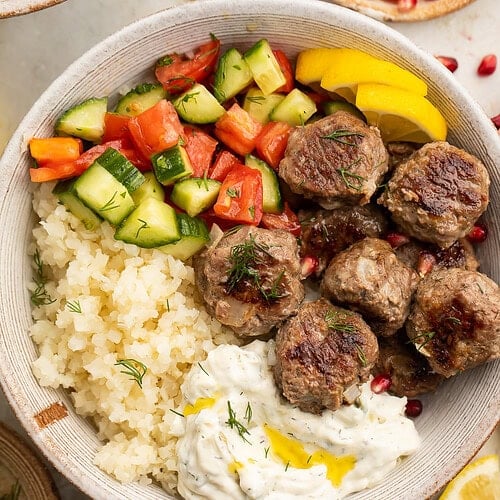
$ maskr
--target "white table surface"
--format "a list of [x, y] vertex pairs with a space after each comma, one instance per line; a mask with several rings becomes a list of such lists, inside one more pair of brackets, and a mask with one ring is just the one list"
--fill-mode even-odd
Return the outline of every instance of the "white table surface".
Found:
[[[22, 117], [54, 78], [60, 74], [66, 66], [96, 43], [118, 29], [135, 20], [152, 13], [182, 3], [187, 0], [69, 0], [59, 5], [33, 14], [0, 21], [0, 153]], [[476, 69], [483, 55], [495, 52], [500, 59], [500, 5], [497, 0], [477, 0], [472, 4], [460, 11], [437, 19], [419, 23], [393, 23], [392, 26], [432, 54], [454, 56], [460, 64], [455, 76], [464, 85], [483, 108], [489, 118], [500, 113], [500, 66], [496, 73], [488, 77], [477, 77]], [[81, 500], [87, 497], [68, 484], [62, 476], [52, 469], [53, 474], [63, 499]], [[0, 420], [25, 435], [4, 398], [0, 391]], [[479, 454], [500, 453], [500, 431], [496, 430]]]

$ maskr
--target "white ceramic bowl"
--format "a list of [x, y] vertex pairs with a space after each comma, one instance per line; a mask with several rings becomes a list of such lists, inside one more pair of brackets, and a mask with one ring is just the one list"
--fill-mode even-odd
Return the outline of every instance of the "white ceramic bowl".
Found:
[[5, 18], [34, 12], [61, 3], [66, 0], [44, 0], [40, 1], [20, 0], [0, 0], [0, 18]]
[[[205, 42], [209, 33], [214, 33], [227, 45], [236, 45], [244, 48], [264, 36], [291, 55], [304, 48], [322, 46], [352, 46], [395, 62], [428, 81], [430, 99], [441, 109], [449, 124], [451, 142], [482, 158], [492, 176], [491, 203], [486, 219], [491, 234], [480, 250], [483, 271], [500, 282], [500, 219], [491, 215], [500, 212], [500, 141], [490, 121], [449, 73], [431, 56], [420, 51], [409, 41], [383, 24], [339, 6], [314, 0], [254, 0], [250, 2], [219, 0], [205, 0], [164, 11], [131, 25], [102, 42], [69, 67], [46, 91], [24, 119], [8, 145], [0, 164], [0, 374], [4, 390], [17, 415], [37, 445], [62, 473], [93, 498], [158, 499], [168, 495], [157, 486], [122, 485], [95, 467], [92, 460], [99, 443], [92, 425], [74, 413], [67, 392], [41, 388], [31, 372], [30, 364], [36, 357], [36, 350], [27, 333], [31, 320], [31, 310], [27, 285], [30, 278], [30, 258], [26, 255], [33, 225], [29, 184], [27, 142], [32, 136], [51, 136], [56, 118], [68, 107], [89, 97], [112, 94], [125, 84], [141, 80], [157, 58], [174, 50], [183, 52]], [[500, 363], [494, 362], [468, 372], [446, 382], [435, 395], [425, 398], [425, 411], [415, 422], [424, 442], [418, 453], [403, 462], [377, 488], [354, 495], [358, 499], [384, 499], [425, 498], [435, 492], [469, 460], [493, 430], [500, 412]], [[34, 416], [44, 411], [48, 418], [56, 417], [54, 422], [41, 429]]]

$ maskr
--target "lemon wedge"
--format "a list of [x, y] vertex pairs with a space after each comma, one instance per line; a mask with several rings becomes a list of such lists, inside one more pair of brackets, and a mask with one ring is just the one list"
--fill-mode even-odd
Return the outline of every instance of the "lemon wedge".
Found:
[[474, 461], [465, 467], [448, 485], [438, 500], [500, 500], [500, 464], [498, 455], [493, 454], [485, 456]]
[[355, 106], [362, 111], [370, 125], [375, 125], [380, 129], [382, 138], [385, 142], [398, 141], [407, 141], [421, 143], [445, 140], [447, 135], [447, 124], [439, 110], [423, 96], [401, 89], [385, 85], [375, 84], [359, 84], [357, 91]]

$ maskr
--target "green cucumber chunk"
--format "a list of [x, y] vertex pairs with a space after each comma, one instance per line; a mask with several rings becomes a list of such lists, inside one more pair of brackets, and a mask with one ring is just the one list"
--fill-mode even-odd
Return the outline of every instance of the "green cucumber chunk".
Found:
[[70, 212], [80, 220], [86, 229], [92, 231], [97, 229], [101, 223], [101, 219], [77, 197], [74, 188], [75, 179], [61, 181], [57, 183], [52, 192], [65, 207]]
[[271, 167], [265, 162], [250, 154], [245, 156], [245, 165], [251, 168], [259, 170], [262, 176], [263, 196], [263, 212], [266, 213], [280, 214], [283, 210], [283, 204], [277, 175]]
[[201, 219], [189, 216], [188, 214], [177, 214], [177, 218], [181, 237], [179, 241], [158, 248], [160, 250], [174, 257], [184, 261], [196, 254], [210, 241], [209, 234], [206, 224]]
[[354, 105], [346, 101], [328, 101], [322, 104], [325, 115], [330, 115], [338, 111], [345, 111], [360, 119], [366, 123], [367, 122], [366, 118], [362, 112]]
[[144, 183], [145, 179], [143, 174], [123, 155], [113, 148], [108, 148], [103, 154], [98, 157], [95, 161], [109, 172], [122, 184], [127, 188], [130, 193], [134, 192], [138, 188]]
[[202, 124], [214, 123], [225, 113], [225, 109], [203, 84], [196, 83], [192, 88], [182, 94], [172, 102], [179, 115], [183, 120], [189, 123]]
[[270, 119], [274, 121], [282, 121], [294, 126], [303, 125], [317, 110], [316, 105], [312, 99], [303, 92], [298, 89], [293, 89], [290, 93], [286, 95], [282, 102], [277, 105], [270, 114]]
[[143, 201], [148, 198], [155, 198], [161, 201], [165, 200], [165, 195], [163, 187], [157, 180], [153, 172], [144, 172], [144, 182], [141, 186], [131, 193], [132, 198], [137, 206]]
[[95, 142], [100, 141], [104, 132], [104, 120], [107, 109], [107, 97], [101, 98], [90, 98], [70, 108], [60, 116], [55, 125], [55, 132], [59, 135], [66, 135], [78, 137], [88, 141]]
[[138, 115], [150, 108], [166, 97], [166, 92], [161, 84], [147, 83], [142, 83], [133, 88], [129, 92], [119, 99], [115, 109], [115, 112], [121, 115], [129, 116], [133, 117]]
[[112, 224], [117, 225], [130, 214], [135, 207], [135, 205], [126, 187], [121, 183], [107, 170], [95, 161], [81, 176], [77, 178], [74, 184], [74, 190], [78, 198], [87, 206], [100, 216]]
[[191, 217], [195, 216], [211, 207], [215, 203], [220, 189], [221, 183], [213, 179], [201, 178], [188, 178], [180, 181], [174, 184], [171, 195], [171, 200], [178, 206], [187, 212]]
[[247, 92], [244, 99], [243, 107], [254, 119], [263, 124], [267, 124], [270, 120], [269, 117], [274, 108], [280, 103], [282, 102], [285, 97], [283, 94], [273, 93], [266, 95], [257, 87], [252, 87]]
[[178, 225], [175, 210], [170, 206], [164, 202], [155, 198], [147, 198], [139, 205], [135, 209], [118, 227], [115, 232], [115, 239], [136, 245], [145, 248], [152, 248], [161, 246], [178, 240], [181, 236]]
[[156, 177], [160, 184], [164, 185], [164, 186], [172, 184], [177, 180], [192, 174], [193, 170], [189, 157], [184, 147], [179, 144], [154, 155], [151, 159], [153, 170]]
[[229, 48], [221, 57], [215, 72], [214, 81], [214, 94], [217, 100], [221, 103], [226, 101], [239, 93], [252, 83], [253, 79], [252, 73], [248, 65], [243, 58], [242, 54], [235, 48]]
[[254, 79], [257, 85], [265, 95], [271, 94], [286, 83], [286, 79], [272, 50], [267, 39], [262, 39], [257, 42], [249, 49], [244, 53], [243, 57], [250, 69]]

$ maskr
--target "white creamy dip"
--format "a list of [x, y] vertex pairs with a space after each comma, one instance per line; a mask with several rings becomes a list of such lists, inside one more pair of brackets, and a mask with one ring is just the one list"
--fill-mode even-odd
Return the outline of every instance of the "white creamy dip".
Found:
[[185, 499], [245, 499], [340, 498], [376, 484], [397, 465], [399, 457], [413, 453], [419, 446], [420, 440], [412, 421], [404, 416], [406, 399], [372, 392], [368, 384], [364, 384], [356, 405], [342, 407], [334, 412], [328, 410], [319, 415], [309, 414], [294, 407], [282, 398], [273, 378], [274, 342], [255, 341], [243, 348], [231, 345], [222, 345], [211, 351], [204, 362], [193, 366], [181, 387], [186, 403], [177, 410], [185, 417], [178, 416], [173, 430], [179, 438], [177, 452], [179, 468], [178, 491]]

